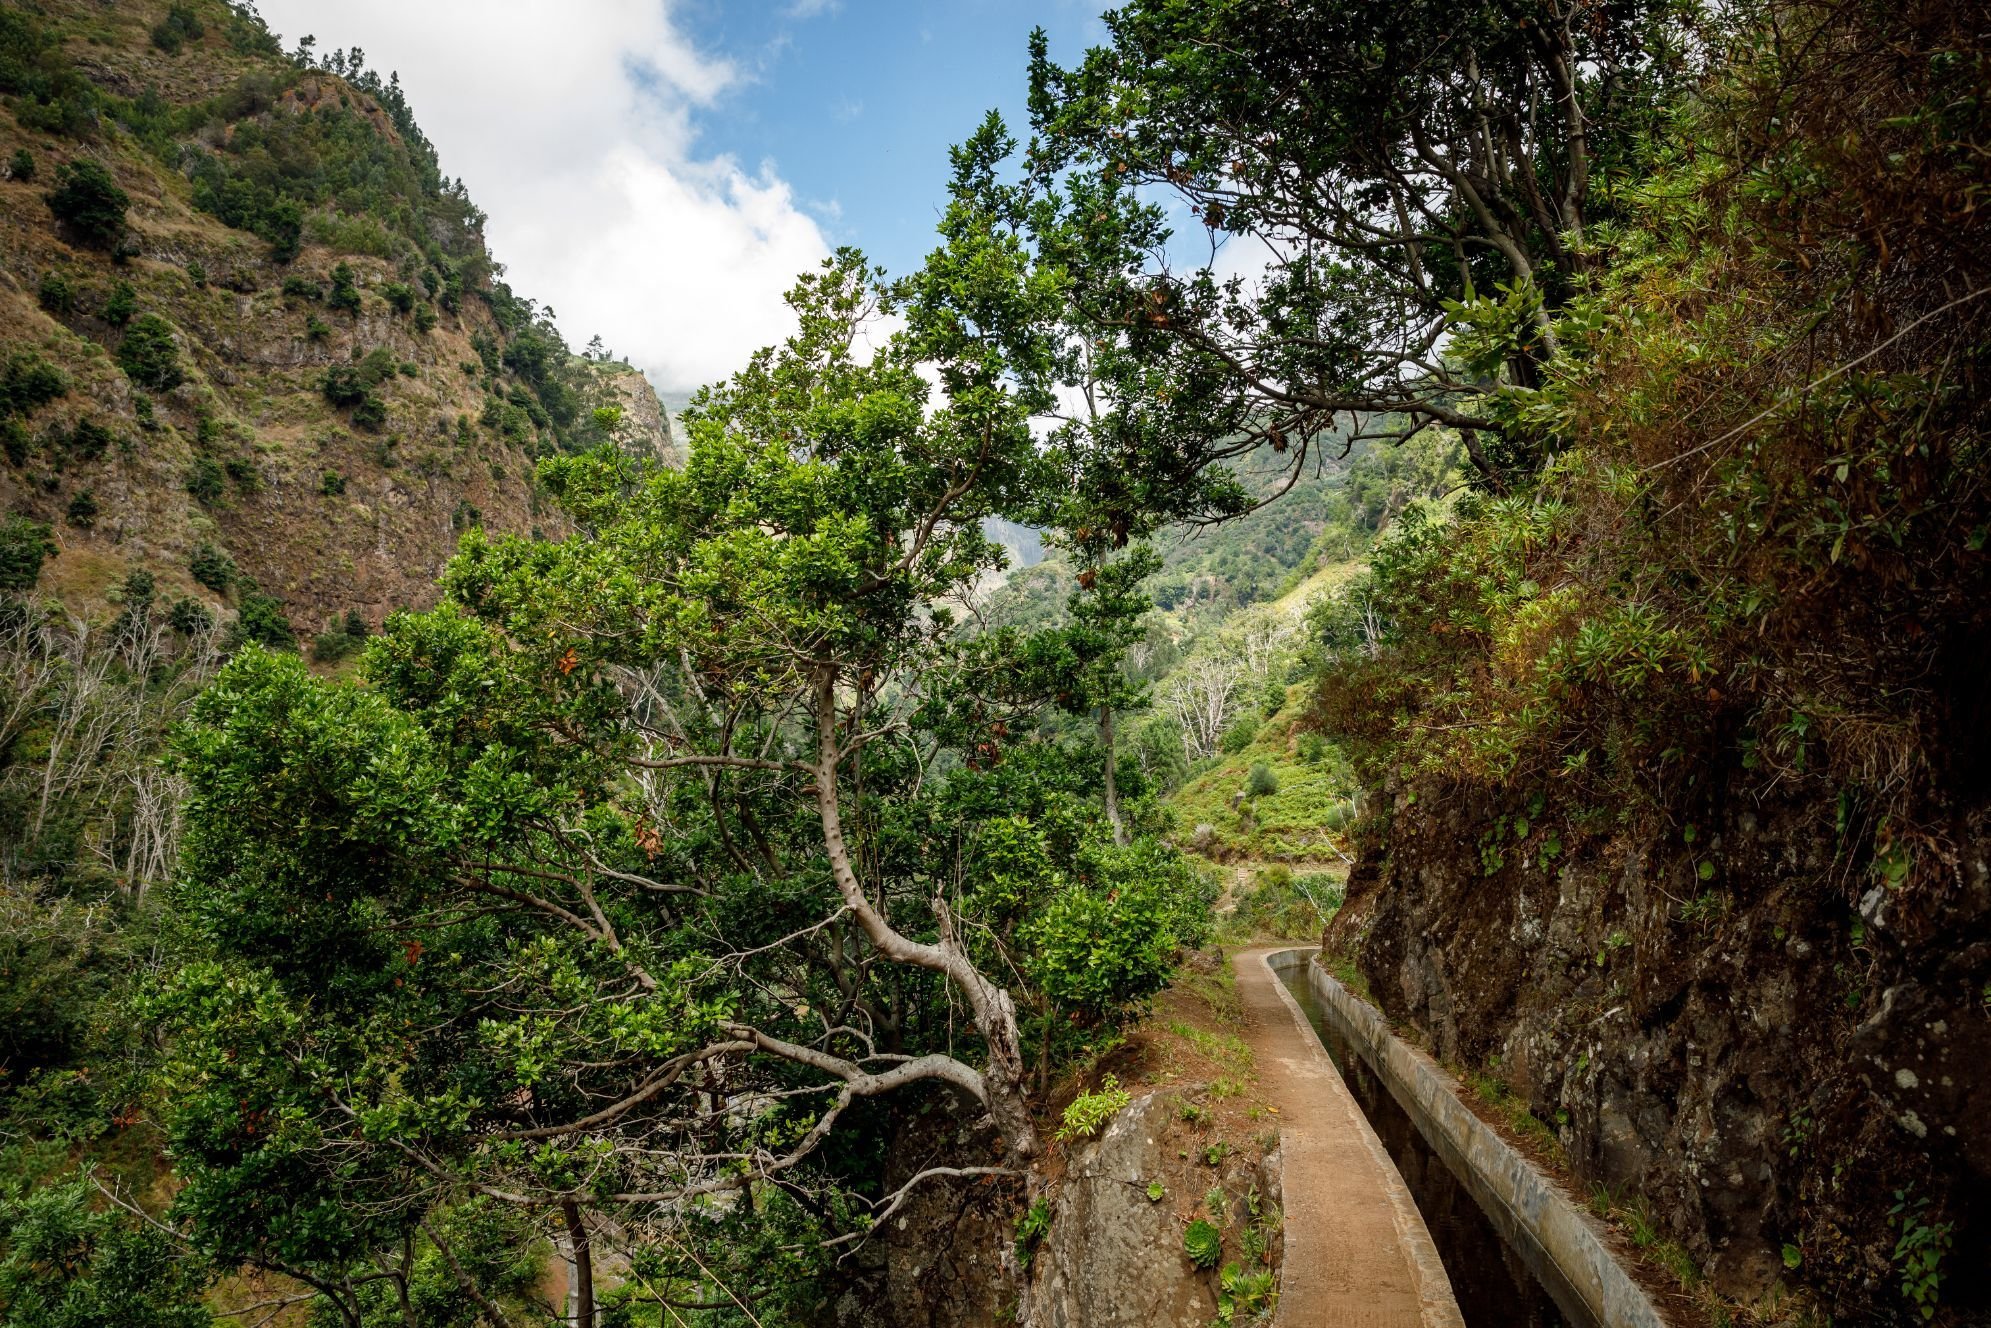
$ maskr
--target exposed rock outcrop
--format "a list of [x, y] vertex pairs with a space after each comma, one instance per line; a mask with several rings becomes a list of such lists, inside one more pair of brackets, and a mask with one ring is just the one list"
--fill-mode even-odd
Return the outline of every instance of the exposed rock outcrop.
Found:
[[[1395, 796], [1385, 844], [1365, 852], [1328, 943], [1356, 955], [1376, 997], [1393, 1018], [1421, 1031], [1442, 1060], [1500, 1075], [1558, 1135], [1580, 1180], [1648, 1201], [1663, 1234], [1683, 1245], [1718, 1289], [1743, 1298], [1762, 1294], [1795, 1264], [1880, 1321], [1905, 1311], [1889, 1256], [1899, 1235], [1895, 1191], [1934, 1204], [1955, 1223], [1953, 1250], [1991, 1249], [1991, 1225], [1980, 1197], [1991, 1180], [1991, 943], [1991, 817], [1957, 827], [1966, 852], [1948, 893], [1911, 898], [1843, 878], [1814, 809], [1734, 802], [1692, 828], [1641, 823], [1564, 847], [1553, 826], [1516, 820], [1478, 794], [1427, 788]], [[1991, 1294], [1980, 1260], [1951, 1259], [1942, 1290], [1945, 1305], [1983, 1305]]]

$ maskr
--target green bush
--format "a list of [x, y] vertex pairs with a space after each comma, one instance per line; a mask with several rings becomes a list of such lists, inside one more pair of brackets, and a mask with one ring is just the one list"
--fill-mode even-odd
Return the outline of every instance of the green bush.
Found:
[[169, 6], [167, 17], [150, 30], [150, 40], [155, 47], [168, 54], [177, 54], [186, 42], [199, 40], [204, 34], [204, 26], [190, 8], [182, 3]]
[[341, 261], [334, 268], [331, 275], [331, 286], [326, 303], [332, 308], [356, 314], [360, 312], [362, 305], [361, 297], [356, 285], [353, 271], [348, 263]]
[[208, 1274], [200, 1260], [185, 1256], [168, 1236], [113, 1209], [99, 1208], [95, 1188], [79, 1179], [33, 1189], [0, 1202], [0, 1305], [9, 1308], [9, 1325], [135, 1325], [144, 1328], [204, 1328], [215, 1321], [201, 1301]]
[[43, 275], [37, 289], [38, 304], [44, 311], [58, 317], [66, 316], [74, 311], [76, 303], [75, 287], [62, 272], [52, 269]]
[[345, 477], [340, 473], [330, 470], [323, 472], [321, 479], [320, 492], [322, 496], [337, 496], [345, 492], [347, 482]]
[[414, 313], [415, 326], [418, 333], [425, 335], [433, 330], [439, 320], [433, 306], [424, 303], [416, 306]]
[[26, 148], [19, 148], [13, 153], [8, 166], [9, 178], [21, 182], [27, 182], [33, 180], [36, 174], [36, 163], [34, 158]]
[[372, 432], [377, 432], [385, 425], [387, 414], [385, 404], [378, 396], [368, 393], [365, 397], [352, 411], [351, 420], [355, 427]]
[[84, 488], [73, 495], [66, 509], [66, 519], [70, 525], [86, 529], [91, 528], [100, 509], [92, 491]]
[[54, 215], [88, 245], [113, 251], [124, 234], [130, 199], [104, 165], [92, 160], [84, 159], [59, 167], [56, 176], [56, 186], [46, 196], [47, 204]]
[[130, 282], [118, 279], [114, 284], [103, 310], [103, 318], [113, 326], [122, 328], [129, 324], [136, 312], [136, 293]]
[[283, 296], [315, 302], [322, 301], [324, 297], [323, 287], [318, 283], [301, 276], [293, 274], [286, 277], [282, 284]]
[[358, 366], [348, 364], [329, 366], [321, 382], [321, 392], [325, 399], [335, 407], [348, 408], [357, 405], [366, 398], [369, 385]]
[[320, 342], [330, 337], [332, 328], [314, 315], [307, 315], [306, 326], [306, 333], [307, 339], [313, 342]]
[[43, 561], [57, 552], [48, 525], [21, 514], [11, 514], [0, 522], [0, 592], [22, 592], [32, 589], [38, 579]]
[[14, 351], [0, 370], [0, 416], [30, 414], [43, 405], [68, 393], [68, 383], [63, 374], [34, 351], [23, 349]]
[[1266, 762], [1253, 762], [1249, 769], [1245, 787], [1247, 794], [1253, 797], [1269, 796], [1277, 793], [1279, 788], [1279, 780]]
[[181, 597], [169, 608], [167, 622], [172, 630], [184, 636], [195, 636], [205, 632], [211, 628], [213, 621], [212, 614], [203, 604], [189, 597]]
[[1248, 716], [1233, 723], [1221, 736], [1219, 746], [1222, 753], [1228, 755], [1234, 755], [1243, 751], [1255, 741], [1260, 721], [1254, 716]]
[[236, 580], [238, 571], [227, 553], [207, 543], [198, 545], [190, 561], [189, 568], [191, 574], [198, 583], [219, 594], [225, 595]]
[[82, 460], [95, 460], [105, 453], [115, 438], [111, 430], [91, 417], [77, 421], [69, 436], [68, 447], [72, 455]]
[[196, 260], [189, 260], [186, 264], [184, 270], [189, 278], [197, 288], [204, 288], [207, 281], [207, 274], [203, 264]]
[[243, 457], [231, 457], [224, 462], [224, 471], [239, 490], [245, 493], [259, 492], [262, 487], [262, 476], [252, 461]]
[[[252, 641], [271, 649], [288, 651], [297, 649], [295, 633], [284, 612], [281, 602], [253, 588], [244, 591], [240, 598], [237, 620], [231, 635], [234, 646]], [[246, 587], [254, 584], [244, 581]]]
[[184, 381], [171, 324], [157, 314], [147, 313], [134, 319], [126, 331], [117, 353], [118, 362], [132, 381], [155, 391], [169, 391]]
[[196, 457], [186, 474], [185, 487], [202, 505], [213, 505], [223, 497], [225, 490], [225, 471], [219, 462], [209, 457]]
[[412, 287], [402, 282], [392, 282], [384, 285], [381, 289], [381, 294], [395, 311], [404, 315], [412, 312], [416, 303], [416, 294]]
[[10, 417], [0, 418], [0, 449], [12, 465], [19, 466], [25, 465], [32, 448], [32, 438], [25, 425], [17, 419]]

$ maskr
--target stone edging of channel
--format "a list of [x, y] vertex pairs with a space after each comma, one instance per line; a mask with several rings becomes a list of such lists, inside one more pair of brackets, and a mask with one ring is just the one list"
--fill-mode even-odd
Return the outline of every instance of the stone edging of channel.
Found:
[[1431, 1144], [1459, 1171], [1483, 1206], [1497, 1208], [1496, 1224], [1527, 1238], [1600, 1328], [1666, 1328], [1666, 1323], [1645, 1291], [1610, 1253], [1601, 1225], [1463, 1103], [1456, 1080], [1427, 1056], [1392, 1034], [1380, 1012], [1348, 991], [1313, 958], [1308, 959], [1309, 984], [1342, 1038], [1361, 1054]]

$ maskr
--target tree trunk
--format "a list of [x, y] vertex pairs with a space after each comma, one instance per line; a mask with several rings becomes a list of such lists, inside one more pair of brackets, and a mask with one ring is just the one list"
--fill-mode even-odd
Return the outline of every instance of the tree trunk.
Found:
[[590, 1238], [578, 1206], [574, 1201], [568, 1200], [560, 1204], [566, 1226], [573, 1273], [568, 1298], [572, 1328], [594, 1328], [595, 1316], [592, 1259]]
[[816, 684], [817, 759], [813, 769], [825, 850], [840, 897], [872, 944], [891, 962], [927, 968], [945, 976], [965, 997], [975, 1026], [988, 1045], [989, 1065], [981, 1076], [991, 1117], [1004, 1138], [1008, 1166], [1024, 1167], [1038, 1150], [1027, 1102], [1028, 1084], [1015, 1005], [1009, 993], [983, 975], [969, 959], [956, 937], [953, 921], [940, 904], [941, 942], [917, 942], [894, 929], [867, 895], [856, 876], [843, 830], [837, 785], [842, 753], [837, 736], [836, 667], [823, 665]]
[[1104, 774], [1103, 787], [1105, 812], [1111, 827], [1115, 844], [1124, 847], [1128, 840], [1120, 809], [1117, 787], [1115, 736], [1113, 722], [1113, 712], [1110, 705], [1101, 704], [1098, 724], [1101, 745], [1104, 755]]

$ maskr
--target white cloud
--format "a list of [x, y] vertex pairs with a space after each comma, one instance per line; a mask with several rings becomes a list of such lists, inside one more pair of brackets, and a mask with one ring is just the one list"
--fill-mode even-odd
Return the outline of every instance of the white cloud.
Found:
[[691, 116], [743, 80], [734, 64], [699, 52], [672, 20], [668, 0], [418, 0], [263, 0], [260, 10], [289, 46], [314, 33], [320, 53], [358, 44], [374, 69], [395, 70], [447, 173], [461, 176], [489, 219], [486, 238], [515, 290], [554, 307], [564, 333], [576, 346], [595, 333], [669, 391], [723, 378], [756, 347], [780, 339], [790, 328], [781, 293], [829, 250], [822, 232], [768, 163], [751, 170], [727, 156], [699, 156]]

